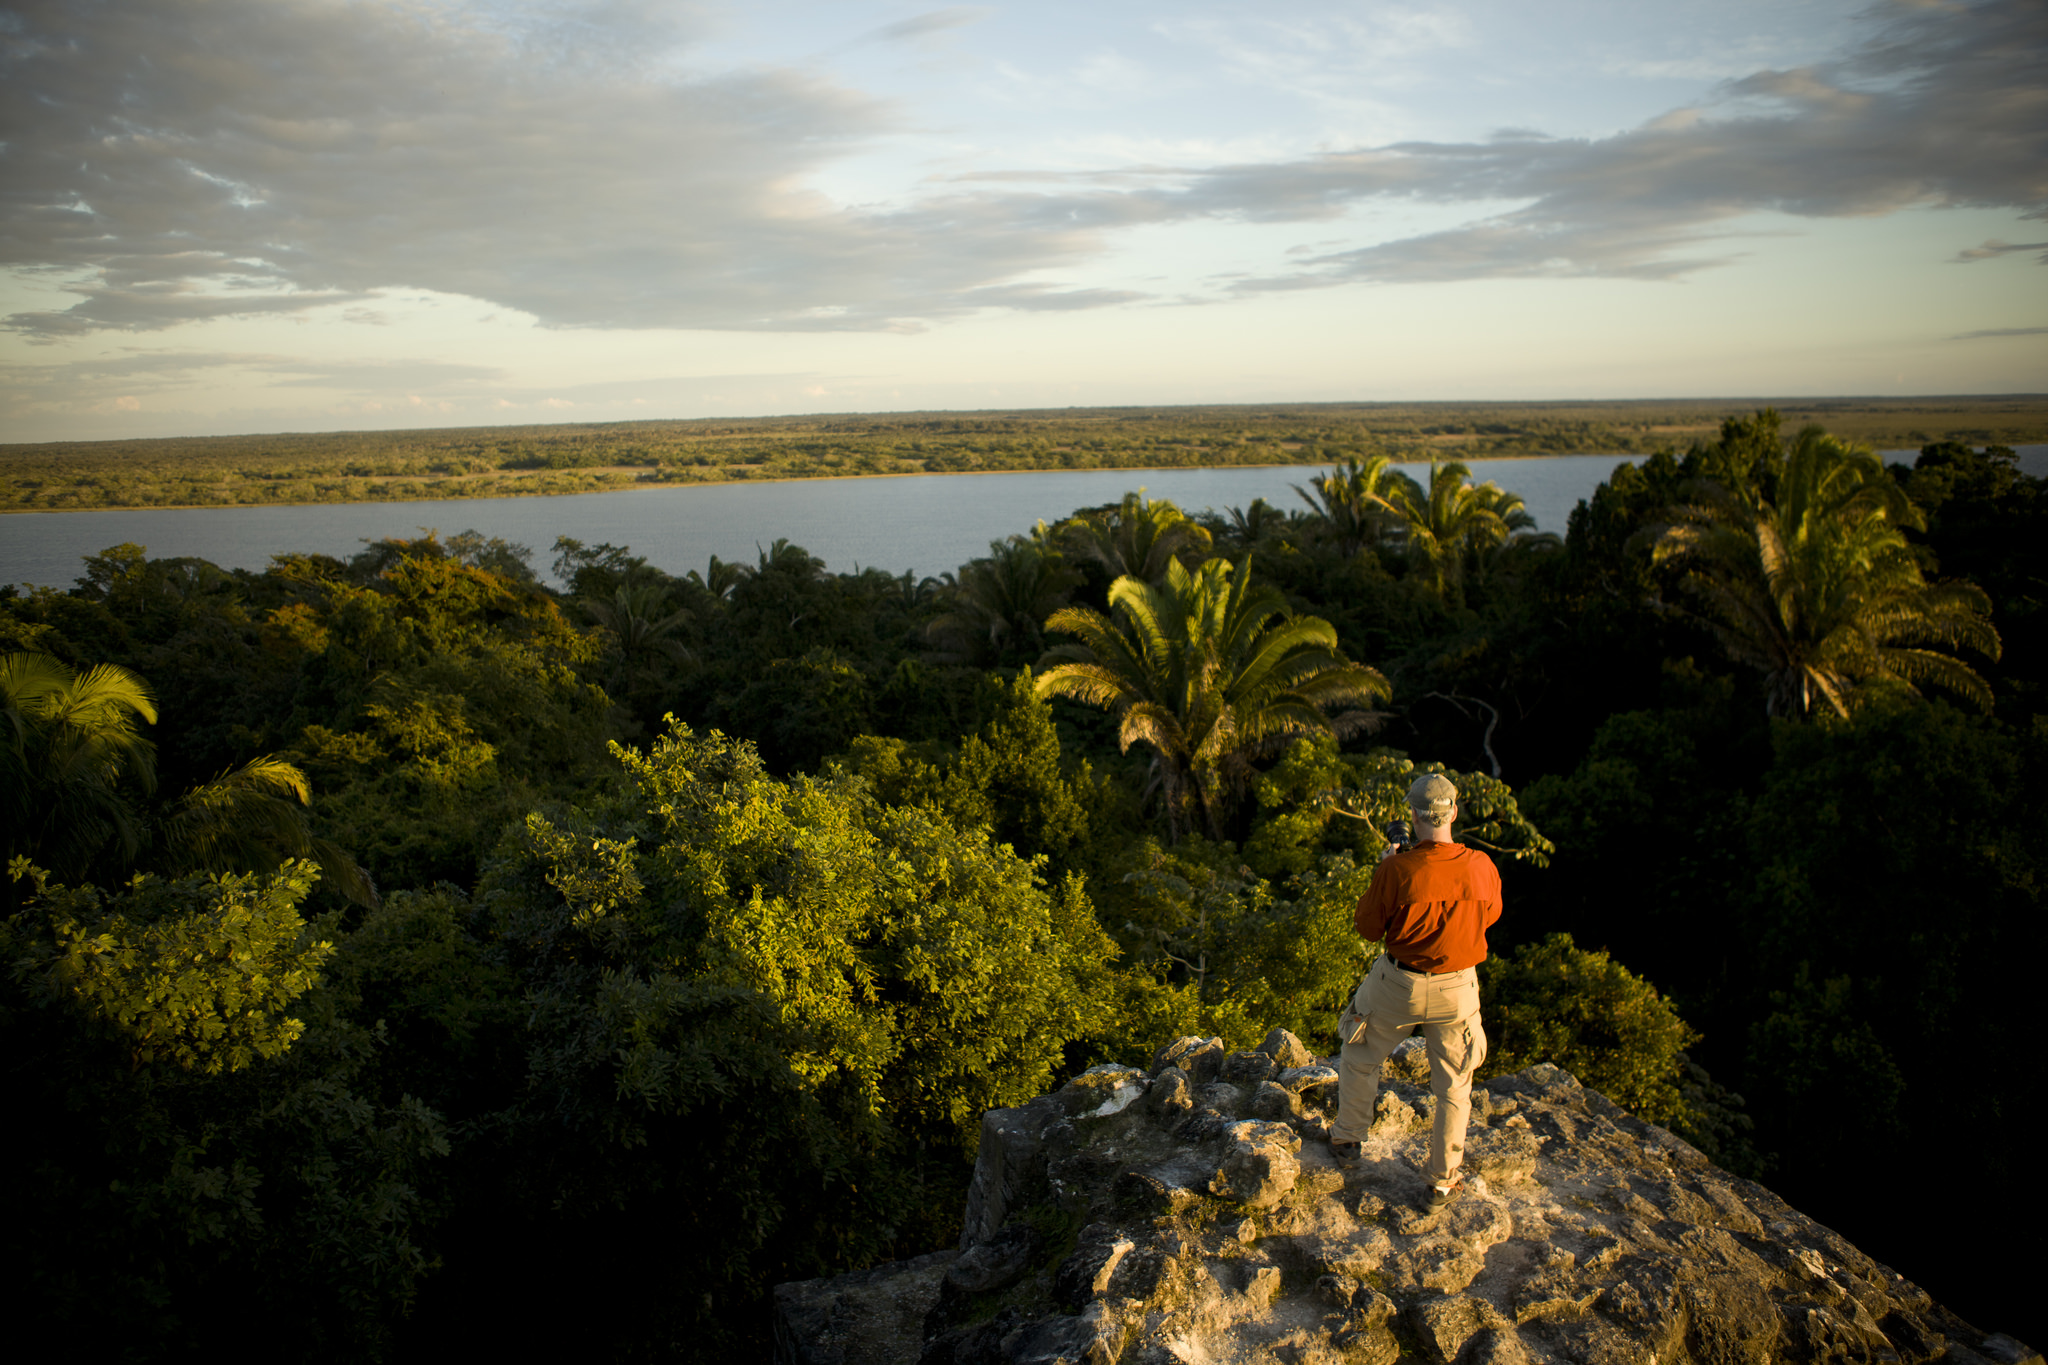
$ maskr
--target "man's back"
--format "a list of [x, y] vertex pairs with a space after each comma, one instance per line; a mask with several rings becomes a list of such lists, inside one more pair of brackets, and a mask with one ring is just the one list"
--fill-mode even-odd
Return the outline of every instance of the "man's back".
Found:
[[1501, 916], [1502, 896], [1499, 873], [1485, 853], [1456, 843], [1429, 841], [1379, 863], [1368, 891], [1358, 904], [1355, 921], [1359, 933], [1368, 940], [1385, 938], [1387, 950], [1398, 962], [1429, 972], [1443, 972], [1473, 966], [1486, 958], [1485, 930]]

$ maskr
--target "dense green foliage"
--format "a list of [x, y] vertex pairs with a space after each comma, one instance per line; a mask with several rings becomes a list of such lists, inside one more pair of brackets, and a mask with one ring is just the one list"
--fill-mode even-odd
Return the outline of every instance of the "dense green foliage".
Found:
[[[469, 535], [380, 541], [349, 561], [291, 555], [254, 574], [117, 547], [89, 558], [74, 590], [0, 594], [8, 869], [0, 999], [12, 1110], [5, 1243], [43, 1317], [157, 1359], [257, 1337], [300, 1359], [426, 1357], [516, 1328], [526, 1352], [722, 1360], [763, 1346], [769, 1285], [935, 1248], [954, 1236], [981, 1112], [1186, 1031], [1247, 1045], [1278, 1024], [1328, 1052], [1334, 1015], [1372, 957], [1350, 917], [1417, 771], [1448, 771], [1463, 793], [1460, 836], [1493, 852], [1508, 892], [1482, 982], [1495, 1071], [1547, 1059], [1781, 1191], [1969, 1313], [2026, 1333], [1984, 1212], [1872, 1202], [1897, 1150], [1953, 1151], [2020, 1204], [2043, 1069], [2022, 972], [2041, 958], [2048, 812], [2043, 593], [2048, 491], [1998, 451], [1935, 443], [1915, 469], [1888, 469], [1817, 433], [1786, 440], [1768, 411], [1615, 472], [1557, 539], [1529, 535], [1513, 496], [1439, 464], [1433, 487], [1405, 486], [1365, 448], [1288, 512], [1265, 504], [1197, 518], [1137, 496], [1018, 534], [942, 580], [833, 573], [795, 545], [674, 577], [617, 545], [556, 544], [557, 592], [536, 580], [523, 549]], [[1831, 604], [1794, 694], [1722, 607], [1769, 602], [1781, 635]], [[1903, 639], [1900, 610], [1964, 611], [1964, 631]], [[1931, 650], [1950, 663], [1899, 665], [1894, 649]]]
[[1554, 1062], [1619, 1104], [1654, 1122], [1686, 1126], [1690, 1116], [1681, 1088], [1686, 1077], [1678, 1058], [1697, 1035], [1656, 990], [1604, 952], [1579, 949], [1568, 933], [1558, 933], [1503, 956], [1494, 956], [1481, 966], [1483, 991], [1496, 1005], [1483, 1016], [1491, 1047], [1483, 1075], [1510, 1073], [1542, 1061]]
[[[1724, 403], [1626, 402], [1353, 404], [856, 415], [101, 441], [0, 446], [0, 511], [146, 506], [230, 506], [547, 495], [681, 483], [1039, 469], [1125, 469], [1321, 463], [1376, 454], [1408, 460], [1639, 451], [1713, 430]], [[1841, 435], [1895, 449], [1940, 440], [2016, 443], [2048, 439], [2048, 410], [2039, 399], [1791, 401], [1789, 420], [1822, 422]]]

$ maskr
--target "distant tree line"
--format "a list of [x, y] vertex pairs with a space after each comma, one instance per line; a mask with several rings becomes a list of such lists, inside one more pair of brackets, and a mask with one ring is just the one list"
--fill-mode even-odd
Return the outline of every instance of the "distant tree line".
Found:
[[[1715, 430], [1721, 404], [1619, 401], [1576, 403], [1305, 404], [1251, 407], [1122, 408], [653, 421], [0, 445], [0, 510], [276, 505], [554, 495], [665, 485], [778, 479], [1029, 470], [1083, 470], [1327, 464], [1383, 456], [1407, 462], [1582, 453], [1636, 453]], [[1808, 400], [1801, 420], [1825, 422], [1838, 435], [1897, 449], [1941, 439], [2005, 443], [2048, 440], [2048, 403], [2023, 397], [1955, 400]]]

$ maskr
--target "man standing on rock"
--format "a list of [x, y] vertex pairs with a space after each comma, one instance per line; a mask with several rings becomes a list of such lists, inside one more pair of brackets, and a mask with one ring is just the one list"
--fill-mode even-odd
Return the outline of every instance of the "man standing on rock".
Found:
[[1341, 1018], [1340, 1105], [1329, 1145], [1338, 1157], [1358, 1154], [1373, 1120], [1381, 1063], [1419, 1024], [1424, 1032], [1435, 1104], [1428, 1168], [1432, 1208], [1448, 1204], [1459, 1187], [1473, 1075], [1486, 1056], [1476, 966], [1487, 957], [1485, 931], [1502, 913], [1499, 872], [1485, 854], [1452, 841], [1450, 830], [1458, 815], [1456, 786], [1439, 773], [1418, 778], [1409, 791], [1415, 843], [1403, 850], [1388, 848], [1355, 912], [1355, 926], [1366, 940], [1385, 940], [1384, 948]]

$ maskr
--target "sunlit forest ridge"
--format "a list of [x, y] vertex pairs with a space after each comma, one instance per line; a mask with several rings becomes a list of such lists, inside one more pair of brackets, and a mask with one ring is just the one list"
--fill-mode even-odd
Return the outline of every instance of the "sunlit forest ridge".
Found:
[[[1768, 400], [1716, 399], [1547, 403], [1369, 403], [911, 413], [229, 436], [0, 445], [0, 512], [133, 507], [226, 506], [526, 496], [749, 480], [1026, 470], [1313, 465], [1381, 453], [1400, 461], [1655, 451], [1711, 436], [1725, 413], [1767, 407]], [[1795, 399], [1776, 402], [1789, 430], [1811, 422], [1880, 449], [1907, 449], [1938, 441], [2009, 445], [2048, 441], [2048, 396]]]

